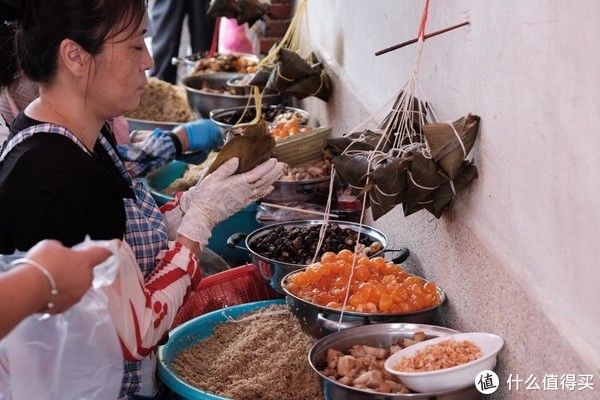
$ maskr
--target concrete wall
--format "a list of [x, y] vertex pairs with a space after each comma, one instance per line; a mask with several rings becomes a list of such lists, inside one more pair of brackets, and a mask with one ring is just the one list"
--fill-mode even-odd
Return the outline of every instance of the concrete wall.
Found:
[[[396, 209], [374, 224], [391, 236], [393, 246], [407, 245], [413, 253], [408, 267], [436, 281], [450, 297], [441, 322], [460, 330], [496, 332], [507, 340], [499, 364], [500, 378], [508, 379], [508, 373], [526, 375], [594, 373], [600, 382], [600, 315], [595, 295], [599, 289], [600, 209], [597, 186], [600, 181], [600, 55], [600, 1], [591, 0], [555, 1], [479, 0], [431, 0], [428, 31], [440, 29], [468, 19], [472, 26], [426, 41], [419, 82], [442, 119], [454, 119], [469, 112], [481, 115], [482, 121], [476, 159], [480, 177], [456, 201], [452, 212], [437, 221], [424, 211], [406, 218]], [[375, 58], [375, 50], [415, 37], [423, 2], [414, 0], [309, 0], [308, 11], [311, 43], [328, 65], [335, 87], [329, 106], [317, 100], [307, 100], [307, 106], [323, 122], [332, 124], [338, 136], [367, 118], [393, 96], [406, 80], [414, 58], [414, 46]], [[568, 398], [568, 393], [509, 392], [504, 388], [497, 398]], [[570, 394], [579, 398], [598, 398], [597, 392]]]

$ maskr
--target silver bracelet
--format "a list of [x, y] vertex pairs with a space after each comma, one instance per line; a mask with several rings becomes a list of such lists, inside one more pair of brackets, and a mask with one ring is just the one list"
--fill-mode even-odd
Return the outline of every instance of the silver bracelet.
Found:
[[[57, 285], [53, 277], [50, 273], [46, 268], [36, 261], [26, 258], [20, 258], [10, 263], [14, 266], [18, 264], [24, 264], [32, 266], [36, 268], [44, 274], [48, 281], [50, 285], [51, 290], [50, 292], [52, 296], [56, 296], [58, 293]], [[54, 303], [50, 300], [47, 305], [47, 309], [48, 311], [54, 308]]]

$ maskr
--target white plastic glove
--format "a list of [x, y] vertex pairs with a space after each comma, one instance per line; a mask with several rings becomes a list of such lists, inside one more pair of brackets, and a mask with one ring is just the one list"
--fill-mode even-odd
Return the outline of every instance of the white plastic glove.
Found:
[[249, 171], [241, 174], [233, 175], [239, 164], [239, 158], [233, 158], [222, 165], [212, 173], [208, 175], [185, 193], [180, 201], [180, 205], [184, 213], [181, 224], [178, 229], [177, 233], [197, 242], [201, 248], [205, 246], [215, 225], [255, 201], [271, 193], [274, 188], [273, 183], [282, 176], [284, 165], [275, 159], [271, 159]]

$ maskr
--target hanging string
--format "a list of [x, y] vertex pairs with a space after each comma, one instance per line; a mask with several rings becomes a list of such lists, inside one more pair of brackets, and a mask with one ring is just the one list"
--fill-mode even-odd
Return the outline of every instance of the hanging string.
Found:
[[466, 158], [467, 154], [466, 149], [462, 140], [453, 123], [449, 122], [445, 123], [450, 126], [458, 141], [461, 147], [463, 154], [463, 160]]
[[317, 259], [323, 243], [325, 236], [325, 232], [328, 225], [329, 225], [331, 212], [331, 207], [333, 191], [333, 186], [335, 175], [335, 166], [332, 164], [330, 174], [330, 180], [329, 191], [325, 211], [325, 216], [319, 232], [319, 236], [317, 244], [313, 258], [311, 264], [315, 263]]
[[[241, 116], [234, 126], [234, 128], [251, 126], [259, 122], [262, 116], [262, 95], [258, 86], [252, 86], [253, 96], [249, 96], [247, 103], [243, 111]], [[255, 101], [255, 117], [249, 122], [245, 123], [241, 123], [249, 108], [252, 97]]]
[[270, 51], [265, 58], [259, 62], [257, 68], [264, 66], [273, 64], [281, 49], [285, 47], [289, 48], [295, 51], [300, 49], [300, 37], [296, 34], [297, 28], [302, 20], [306, 18], [306, 14], [307, 0], [302, 0], [297, 8], [296, 13], [291, 21], [287, 31], [282, 39], [276, 47]]
[[425, 40], [424, 35], [425, 37], [425, 30], [428, 18], [429, 8], [429, 4], [430, 0], [425, 0], [425, 5], [422, 14], [419, 26], [418, 35], [419, 39], [423, 41]]
[[[282, 39], [275, 48], [270, 50], [268, 54], [259, 62], [256, 68], [258, 69], [265, 66], [273, 65], [281, 49], [285, 47], [295, 51], [301, 51], [301, 35], [297, 33], [300, 31], [298, 28], [303, 20], [307, 20], [306, 16], [307, 0], [302, 0], [298, 7], [294, 16], [291, 21], [287, 31]], [[262, 107], [258, 105], [262, 103], [262, 98], [264, 94], [257, 86], [253, 86], [253, 95], [249, 98], [253, 97], [256, 107], [256, 112], [255, 117], [250, 123], [240, 124], [241, 118], [238, 122], [237, 126], [247, 126], [255, 124], [259, 122], [262, 116]], [[250, 98], [244, 110], [244, 115], [250, 104]], [[310, 36], [309, 38], [308, 46], [310, 49]]]
[[[425, 0], [425, 4], [419, 24], [417, 50], [414, 65], [408, 81], [404, 84], [398, 92], [391, 112], [388, 116], [379, 139], [373, 150], [362, 150], [350, 151], [351, 146], [360, 141], [365, 141], [364, 135], [359, 135], [359, 138], [352, 140], [342, 154], [352, 155], [361, 154], [366, 155], [368, 161], [366, 174], [365, 188], [369, 187], [372, 164], [381, 162], [382, 146], [390, 135], [394, 136], [393, 147], [389, 154], [403, 154], [406, 140], [411, 148], [417, 149], [427, 146], [420, 127], [425, 124], [425, 117], [426, 113], [424, 101], [425, 97], [418, 82], [418, 76], [429, 9], [429, 0]], [[359, 220], [357, 240], [350, 272], [346, 286], [346, 291], [344, 301], [342, 305], [339, 319], [338, 331], [340, 328], [348, 302], [353, 277], [358, 256], [358, 251], [365, 213], [368, 192], [364, 188], [361, 214]], [[419, 132], [415, 131], [414, 124], [414, 118], [418, 118]], [[368, 123], [374, 119], [374, 115], [364, 123]], [[323, 240], [320, 234], [319, 243]], [[416, 107], [413, 107], [416, 102]]]

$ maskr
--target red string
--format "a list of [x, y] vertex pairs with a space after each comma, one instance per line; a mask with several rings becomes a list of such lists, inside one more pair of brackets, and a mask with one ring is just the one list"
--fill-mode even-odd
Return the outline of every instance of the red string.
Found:
[[425, 31], [426, 26], [428, 17], [429, 4], [429, 0], [425, 0], [425, 4], [421, 18], [418, 33], [418, 37], [419, 39], [424, 41]]
[[219, 33], [220, 22], [221, 18], [217, 17], [215, 21], [215, 25], [213, 34], [212, 39], [211, 47], [208, 54], [208, 57], [214, 57], [217, 52], [218, 41]]

